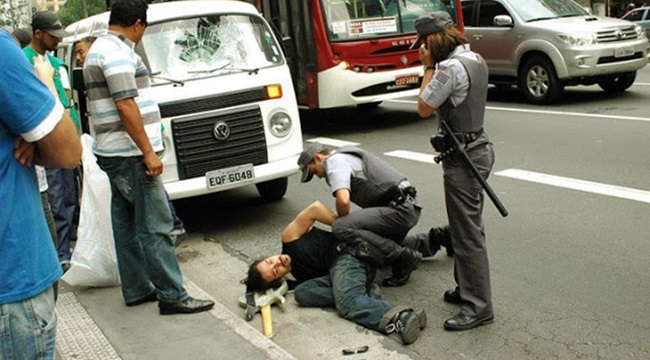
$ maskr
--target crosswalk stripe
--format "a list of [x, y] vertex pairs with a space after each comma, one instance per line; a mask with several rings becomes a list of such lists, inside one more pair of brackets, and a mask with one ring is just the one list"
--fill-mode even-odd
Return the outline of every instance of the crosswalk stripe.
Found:
[[435, 155], [402, 150], [397, 150], [393, 151], [384, 153], [384, 155], [399, 158], [410, 160], [417, 161], [425, 163], [435, 164], [433, 159]]
[[[507, 169], [495, 173], [494, 175], [532, 182], [564, 188], [632, 200], [641, 202], [650, 203], [650, 191], [646, 191], [637, 189], [605, 184], [583, 180], [516, 169]], [[433, 157], [435, 155], [402, 150], [394, 150], [396, 151], [385, 152], [384, 155], [399, 158], [425, 163], [434, 164]]]
[[650, 191], [646, 191], [618, 186], [599, 183], [577, 179], [546, 174], [516, 169], [508, 169], [494, 173], [496, 175], [521, 180], [559, 187], [615, 197], [642, 202], [650, 203]]

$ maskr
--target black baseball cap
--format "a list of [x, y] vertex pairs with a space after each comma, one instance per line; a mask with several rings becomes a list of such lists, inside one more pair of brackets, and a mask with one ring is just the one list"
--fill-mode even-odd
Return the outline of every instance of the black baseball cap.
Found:
[[314, 155], [320, 153], [327, 149], [324, 145], [318, 142], [314, 142], [307, 145], [301, 153], [299, 157], [298, 162], [299, 167], [302, 172], [301, 182], [308, 182], [312, 179], [313, 175], [310, 171], [308, 166], [310, 162], [314, 161]]
[[45, 32], [55, 37], [59, 38], [63, 38], [71, 34], [65, 31], [63, 26], [61, 22], [56, 14], [50, 11], [41, 11], [35, 13], [32, 19], [32, 27], [33, 31], [40, 30]]
[[416, 41], [411, 45], [410, 50], [419, 47], [421, 43], [425, 40], [428, 35], [442, 31], [447, 28], [453, 26], [453, 21], [449, 13], [445, 11], [435, 11], [421, 16], [415, 20], [414, 24], [418, 37]]

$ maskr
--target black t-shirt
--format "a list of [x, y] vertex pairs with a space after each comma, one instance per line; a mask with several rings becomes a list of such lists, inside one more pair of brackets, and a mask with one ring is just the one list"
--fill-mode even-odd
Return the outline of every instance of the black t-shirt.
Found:
[[329, 269], [337, 256], [336, 243], [331, 232], [314, 227], [310, 231], [298, 239], [289, 243], [284, 243], [282, 247], [282, 253], [290, 256], [292, 260], [292, 268], [291, 273], [298, 284], [311, 279], [329, 274]]

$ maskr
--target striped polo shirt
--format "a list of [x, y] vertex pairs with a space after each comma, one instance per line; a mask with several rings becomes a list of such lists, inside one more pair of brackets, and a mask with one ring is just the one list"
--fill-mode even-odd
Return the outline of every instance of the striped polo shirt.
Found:
[[161, 130], [161, 118], [158, 105], [152, 94], [147, 70], [140, 56], [134, 51], [135, 43], [115, 32], [110, 31], [96, 39], [91, 48], [84, 63], [83, 74], [89, 100], [88, 104], [91, 116], [91, 132], [94, 137], [94, 143], [93, 152], [98, 155], [109, 157], [125, 157], [143, 155], [123, 126], [114, 102], [134, 97], [140, 111], [144, 127], [154, 151], [163, 151], [163, 146]]

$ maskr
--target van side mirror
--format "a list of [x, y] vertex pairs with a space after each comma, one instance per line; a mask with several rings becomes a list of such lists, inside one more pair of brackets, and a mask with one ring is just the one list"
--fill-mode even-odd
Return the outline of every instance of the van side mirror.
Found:
[[286, 58], [292, 58], [295, 56], [296, 52], [295, 45], [292, 39], [292, 38], [287, 36], [282, 38], [282, 43]]

